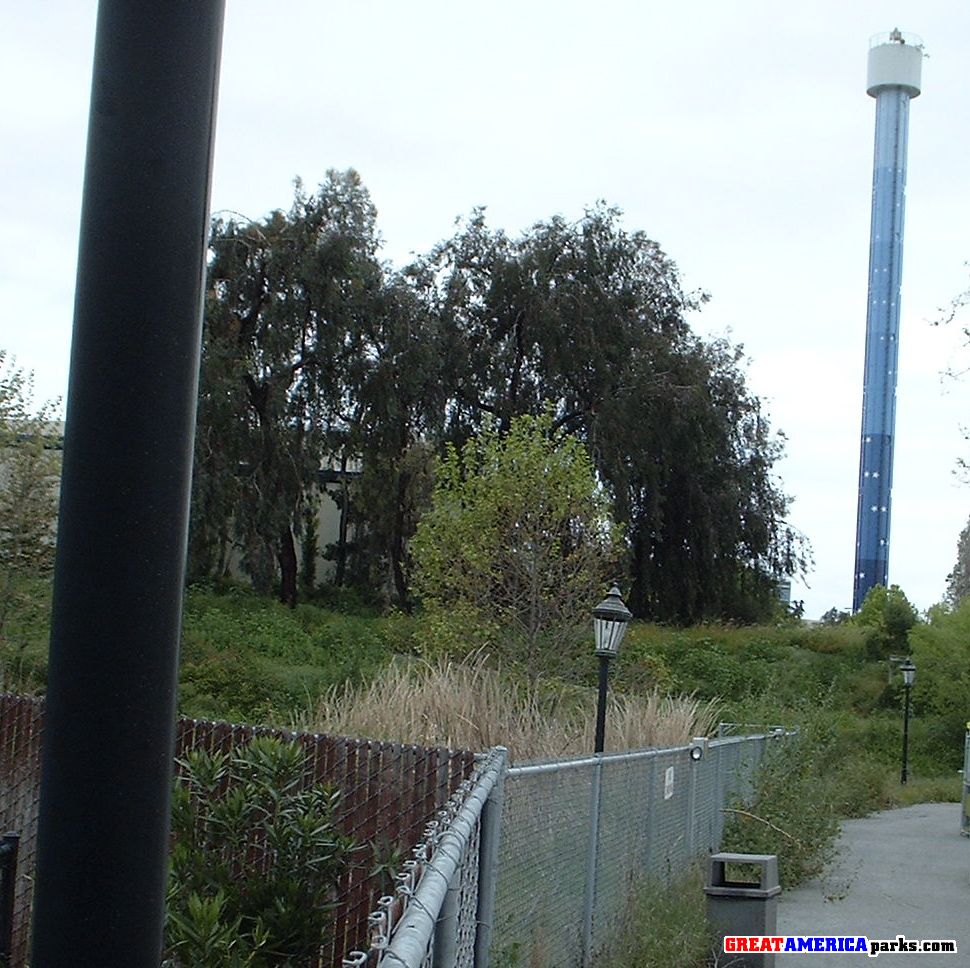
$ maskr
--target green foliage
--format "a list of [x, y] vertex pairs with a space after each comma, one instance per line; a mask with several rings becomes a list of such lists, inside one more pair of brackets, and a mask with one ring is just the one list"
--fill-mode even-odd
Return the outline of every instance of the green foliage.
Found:
[[791, 887], [822, 873], [833, 858], [840, 816], [834, 796], [833, 759], [837, 749], [837, 732], [832, 721], [816, 714], [803, 718], [797, 735], [769, 749], [757, 775], [753, 795], [730, 805], [722, 841], [722, 849], [742, 853], [777, 854], [782, 887]]
[[49, 577], [33, 577], [18, 575], [12, 581], [11, 592], [0, 638], [0, 686], [5, 691], [31, 695], [43, 690], [46, 678], [50, 627], [51, 581]]
[[383, 272], [376, 258], [376, 211], [356, 172], [330, 172], [317, 195], [307, 195], [298, 184], [290, 213], [276, 211], [260, 223], [215, 220], [212, 231], [196, 442], [191, 565], [196, 579], [223, 573], [231, 546], [242, 550], [244, 564], [257, 589], [268, 594], [278, 573], [281, 599], [292, 606], [297, 598], [296, 542], [305, 527], [304, 509], [317, 499], [317, 477], [342, 400], [343, 383], [338, 374], [349, 348], [350, 336], [370, 314]]
[[[620, 688], [634, 688], [647, 681], [675, 691], [724, 700], [731, 706], [743, 706], [748, 699], [770, 694], [779, 702], [797, 704], [807, 696], [826, 695], [834, 682], [842, 683], [865, 666], [863, 633], [860, 629], [808, 627], [788, 624], [782, 627], [705, 625], [679, 629], [632, 622], [616, 665], [616, 682]], [[846, 703], [852, 700], [847, 688], [840, 693]]]
[[282, 600], [296, 601], [296, 542], [305, 531], [304, 509], [315, 499], [319, 467], [360, 465], [360, 476], [331, 493], [350, 527], [333, 546], [337, 585], [358, 584], [400, 608], [409, 609], [408, 546], [429, 499], [431, 459], [449, 442], [460, 448], [491, 419], [504, 434], [516, 416], [541, 414], [550, 401], [556, 424], [580, 438], [630, 537], [630, 604], [637, 615], [681, 623], [721, 618], [753, 623], [773, 616], [775, 579], [804, 570], [809, 558], [805, 540], [785, 522], [789, 501], [771, 473], [784, 448], [746, 384], [744, 353], [724, 340], [701, 341], [684, 320], [707, 296], [683, 292], [676, 266], [644, 232], [624, 230], [619, 210], [599, 203], [573, 223], [557, 215], [514, 239], [488, 228], [479, 209], [453, 235], [399, 272], [380, 261], [375, 207], [355, 172], [330, 173], [315, 195], [298, 185], [291, 208], [255, 222], [217, 220], [213, 227], [197, 437], [191, 560], [194, 579], [222, 575], [235, 551], [260, 592], [269, 592], [278, 573]]
[[506, 434], [491, 424], [459, 449], [451, 447], [437, 468], [431, 510], [423, 517], [412, 544], [415, 588], [429, 612], [440, 622], [450, 620], [458, 606], [462, 629], [481, 623], [506, 661], [521, 661], [532, 677], [573, 656], [577, 627], [588, 623], [590, 606], [599, 599], [620, 553], [620, 533], [611, 520], [608, 500], [596, 481], [589, 458], [579, 440], [554, 428], [551, 411], [541, 417], [513, 417]]
[[301, 746], [260, 736], [228, 754], [194, 750], [181, 763], [183, 775], [174, 790], [172, 820], [173, 842], [166, 928], [166, 953], [172, 968], [204, 965], [208, 968], [265, 968], [314, 964], [319, 950], [325, 941], [337, 880], [350, 864], [356, 846], [334, 829], [333, 812], [339, 795], [325, 785], [308, 784], [306, 756]]
[[319, 524], [317, 511], [311, 507], [305, 507], [303, 511], [303, 517], [301, 551], [301, 586], [305, 595], [312, 595], [317, 585], [316, 571], [319, 547], [318, 530]]
[[694, 864], [685, 872], [666, 883], [659, 881], [646, 881], [634, 887], [629, 906], [607, 951], [597, 957], [597, 964], [609, 968], [671, 968], [708, 968], [712, 951], [716, 950], [716, 940], [707, 922], [704, 890], [704, 870], [700, 864]]
[[722, 617], [751, 622], [771, 615], [776, 577], [797, 572], [807, 562], [802, 538], [784, 523], [789, 500], [777, 487], [770, 470], [783, 451], [781, 438], [772, 433], [758, 400], [746, 388], [742, 352], [722, 340], [703, 342], [690, 331], [684, 317], [707, 297], [683, 292], [676, 266], [645, 233], [624, 230], [619, 210], [598, 203], [576, 222], [557, 217], [538, 223], [515, 239], [487, 226], [483, 209], [476, 209], [455, 235], [418, 262], [439, 316], [442, 353], [451, 367], [445, 376], [458, 391], [448, 413], [447, 438], [459, 444], [493, 416], [504, 431], [516, 415], [541, 412], [546, 400], [554, 402], [556, 418], [584, 441], [630, 538], [632, 587], [627, 600], [636, 615], [683, 624]]
[[871, 658], [884, 658], [892, 654], [905, 654], [909, 652], [908, 633], [919, 621], [918, 613], [898, 585], [891, 585], [888, 589], [877, 584], [869, 590], [858, 612], [852, 619], [853, 624], [868, 629], [870, 633], [869, 646]]
[[35, 409], [32, 400], [32, 376], [17, 368], [14, 360], [0, 348], [0, 641], [12, 644], [22, 650], [27, 644], [25, 639], [10, 642], [17, 630], [9, 624], [13, 612], [32, 607], [34, 580], [50, 575], [53, 566], [57, 509], [57, 486], [60, 473], [60, 440], [55, 418], [56, 403], [48, 402]]
[[223, 718], [239, 721], [288, 723], [291, 714], [332, 687], [369, 680], [390, 656], [381, 621], [332, 612], [305, 603], [293, 609], [237, 588], [221, 594], [194, 587], [187, 594], [184, 613], [180, 679], [179, 709], [183, 714], [206, 718]]
[[847, 610], [841, 610], [833, 606], [821, 616], [820, 621], [822, 625], [843, 625], [851, 619], [851, 613]]
[[955, 607], [970, 594], [970, 521], [960, 533], [957, 548], [957, 558], [952, 571], [947, 577], [946, 599], [950, 606]]
[[[938, 607], [931, 610], [927, 622], [914, 628], [910, 636], [913, 660], [918, 670], [912, 690], [913, 727], [925, 730], [920, 742], [914, 734], [918, 749], [925, 743], [934, 757], [954, 770], [962, 766], [963, 739], [970, 714], [970, 599], [964, 599], [953, 611]], [[903, 701], [897, 675], [896, 687], [899, 707]]]
[[894, 807], [910, 806], [921, 803], [942, 802], [959, 803], [962, 799], [962, 781], [955, 773], [947, 777], [936, 776], [909, 778], [906, 786], [896, 782], [889, 785], [886, 794], [889, 804]]

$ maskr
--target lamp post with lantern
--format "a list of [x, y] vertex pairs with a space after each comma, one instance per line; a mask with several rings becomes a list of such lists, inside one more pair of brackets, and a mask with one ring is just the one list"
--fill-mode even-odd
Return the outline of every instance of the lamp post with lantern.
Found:
[[616, 656], [632, 615], [622, 600], [618, 586], [614, 583], [605, 599], [599, 603], [593, 611], [593, 620], [595, 639], [595, 653], [599, 659], [599, 686], [594, 753], [602, 753], [604, 749], [607, 691], [609, 666], [610, 660]]
[[911, 688], [915, 679], [916, 667], [908, 656], [901, 665], [900, 670], [903, 676], [905, 693], [904, 708], [904, 719], [903, 742], [901, 776], [901, 784], [906, 785], [908, 777], [908, 730], [910, 711], [910, 698]]

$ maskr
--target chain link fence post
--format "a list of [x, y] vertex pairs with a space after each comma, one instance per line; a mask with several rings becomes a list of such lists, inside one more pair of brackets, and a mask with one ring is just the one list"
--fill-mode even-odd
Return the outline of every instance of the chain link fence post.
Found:
[[697, 821], [696, 810], [696, 797], [698, 764], [691, 755], [688, 765], [689, 774], [688, 787], [687, 826], [687, 851], [689, 856], [693, 855], [695, 846]]
[[964, 761], [962, 773], [962, 784], [961, 835], [970, 837], [970, 722], [968, 722], [965, 740]]
[[431, 964], [432, 968], [453, 968], [457, 963], [457, 937], [462, 875], [461, 867], [457, 867], [448, 884], [434, 930], [433, 952]]
[[474, 961], [475, 968], [488, 968], [495, 908], [495, 893], [498, 874], [498, 864], [505, 791], [505, 776], [508, 766], [508, 750], [503, 747], [496, 747], [494, 751], [499, 758], [499, 769], [497, 778], [483, 808], [480, 824], [479, 869], [479, 893], [476, 917], [478, 927], [475, 944]]
[[599, 826], [601, 802], [602, 774], [602, 754], [598, 754], [593, 771], [590, 805], [590, 821], [589, 846], [587, 858], [583, 930], [583, 968], [588, 968], [592, 961], [592, 940], [593, 914], [595, 905], [599, 839]]

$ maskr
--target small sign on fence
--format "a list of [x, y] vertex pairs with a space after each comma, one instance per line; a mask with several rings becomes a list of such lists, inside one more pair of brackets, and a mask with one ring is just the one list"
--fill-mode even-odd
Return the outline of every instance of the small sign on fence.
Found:
[[664, 799], [668, 800], [672, 798], [674, 793], [674, 766], [668, 766], [665, 772], [664, 785]]

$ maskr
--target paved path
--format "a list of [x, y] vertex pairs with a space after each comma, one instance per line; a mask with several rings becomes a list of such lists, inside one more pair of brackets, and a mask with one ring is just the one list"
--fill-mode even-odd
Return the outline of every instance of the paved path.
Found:
[[780, 954], [775, 958], [778, 968], [811, 968], [872, 965], [888, 968], [919, 966], [926, 968], [953, 968], [970, 965], [970, 842], [959, 834], [960, 804], [924, 804], [880, 813], [843, 823], [838, 868], [833, 874], [781, 895], [778, 910], [778, 935], [849, 935], [891, 940], [901, 933], [908, 939], [955, 939], [957, 955], [883, 953], [877, 959], [854, 953], [820, 954]]

